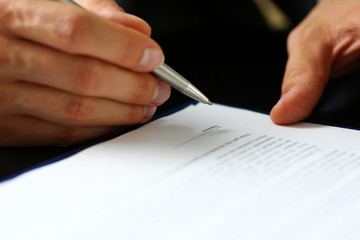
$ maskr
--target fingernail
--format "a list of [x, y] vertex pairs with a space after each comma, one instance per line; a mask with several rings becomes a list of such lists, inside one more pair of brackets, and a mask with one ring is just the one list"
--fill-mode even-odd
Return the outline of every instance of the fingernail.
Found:
[[156, 105], [164, 103], [170, 96], [170, 92], [171, 92], [169, 85], [164, 82], [159, 80], [156, 87], [152, 98], [151, 101], [152, 104], [156, 104]]
[[143, 119], [146, 120], [150, 119], [155, 113], [157, 108], [157, 107], [144, 106], [143, 115]]
[[139, 66], [142, 69], [147, 70], [151, 70], [156, 68], [161, 65], [161, 64], [164, 60], [164, 57], [162, 52], [158, 48], [150, 47], [145, 49], [141, 60]]

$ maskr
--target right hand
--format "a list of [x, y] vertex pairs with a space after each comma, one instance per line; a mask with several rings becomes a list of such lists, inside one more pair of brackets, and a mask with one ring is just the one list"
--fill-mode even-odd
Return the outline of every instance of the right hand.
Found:
[[[0, 0], [0, 146], [22, 146], [71, 144], [99, 136], [113, 130], [115, 126], [147, 122], [153, 115], [157, 107], [166, 101], [170, 94], [170, 87], [149, 73], [163, 62], [163, 53], [157, 43], [150, 38], [150, 28], [143, 20], [124, 13], [120, 8], [116, 8], [112, 0], [97, 0], [77, 1], [90, 11], [81, 8], [50, 0]], [[111, 11], [97, 11], [103, 6], [109, 6], [110, 2], [112, 6]]]

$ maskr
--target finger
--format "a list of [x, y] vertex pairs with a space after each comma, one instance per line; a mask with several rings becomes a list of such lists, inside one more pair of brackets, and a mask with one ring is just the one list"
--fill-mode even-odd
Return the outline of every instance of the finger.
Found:
[[101, 98], [97, 98], [83, 97], [59, 91], [55, 89], [39, 85], [24, 83], [26, 82], [16, 82], [11, 84], [7, 84], [3, 104], [8, 107], [2, 109], [3, 114], [12, 115], [22, 115], [31, 116], [64, 126], [74, 127], [116, 125], [127, 125], [146, 122], [152, 117], [156, 110], [156, 107], [152, 107], [137, 105], [125, 104]]
[[39, 0], [33, 1], [31, 5], [27, 4], [26, 7], [14, 3], [13, 12], [7, 19], [7, 27], [16, 35], [72, 54], [85, 55], [101, 59], [126, 68], [136, 71], [148, 72], [153, 70], [163, 62], [164, 58], [162, 51], [158, 44], [153, 40], [147, 36], [131, 28], [107, 20], [78, 7], [69, 5], [54, 1], [44, 1]]
[[113, 0], [99, 0], [95, 1], [81, 0], [77, 0], [76, 2], [86, 9], [100, 16], [113, 21], [134, 29], [150, 37], [151, 32], [151, 28], [145, 21], [138, 17], [127, 13]]
[[60, 126], [41, 120], [32, 117], [22, 116], [0, 116], [1, 125], [0, 126], [0, 146], [35, 146], [58, 145], [69, 145], [92, 139], [109, 133], [115, 129], [114, 127], [97, 127], [77, 128]]
[[288, 49], [289, 57], [284, 76], [282, 87], [282, 95], [279, 101], [273, 108], [270, 115], [273, 122], [277, 124], [292, 124], [304, 119], [309, 116], [319, 100], [329, 77], [332, 60], [331, 52], [332, 47], [325, 38], [320, 38], [317, 36], [327, 36], [322, 34], [320, 30], [314, 31], [303, 29], [292, 32], [288, 40]]
[[0, 71], [0, 75], [5, 76], [11, 76], [17, 79], [23, 79], [27, 81], [56, 88], [80, 95], [101, 97], [123, 102], [128, 103], [157, 106], [163, 103], [169, 98], [170, 92], [170, 87], [150, 74], [146, 73], [135, 73], [116, 66], [112, 64], [87, 57], [70, 55], [56, 50], [19, 39], [7, 40], [0, 40], [0, 52], [2, 59], [3, 71]]

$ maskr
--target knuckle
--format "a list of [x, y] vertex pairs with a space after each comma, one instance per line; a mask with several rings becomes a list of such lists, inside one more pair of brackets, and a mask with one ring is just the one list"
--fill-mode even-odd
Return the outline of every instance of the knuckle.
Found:
[[76, 47], [79, 46], [80, 42], [80, 37], [85, 33], [86, 29], [86, 22], [85, 15], [81, 13], [76, 13], [66, 16], [65, 16], [60, 20], [57, 23], [55, 31], [56, 31], [57, 39], [61, 40], [60, 41], [60, 44], [67, 49], [74, 50], [76, 50]]
[[71, 97], [65, 107], [65, 112], [68, 123], [69, 121], [71, 124], [80, 125], [86, 125], [90, 122], [94, 112], [95, 106], [94, 102], [91, 99], [79, 97]]
[[303, 35], [304, 30], [307, 30], [305, 29], [300, 25], [298, 26], [297, 26], [289, 32], [288, 39], [295, 39]]
[[305, 28], [301, 25], [296, 27], [292, 30], [291, 30], [287, 38], [287, 44], [288, 50], [291, 48], [296, 47], [298, 44], [298, 42], [302, 42], [306, 41], [303, 39], [307, 39], [311, 33], [311, 32], [313, 28]]
[[150, 76], [152, 75], [148, 74], [144, 73], [145, 74], [137, 74], [136, 77], [136, 84], [137, 82], [136, 88], [134, 88], [133, 94], [129, 97], [131, 97], [131, 101], [135, 103], [147, 103], [151, 100], [155, 87], [155, 80]]
[[141, 106], [129, 105], [126, 112], [125, 111], [124, 118], [125, 120], [123, 124], [127, 125], [139, 123], [142, 119], [143, 115], [143, 107]]
[[6, 2], [4, 0], [0, 0], [0, 16], [2, 16], [2, 14], [6, 8]]
[[[121, 64], [125, 64], [129, 66], [131, 68], [137, 68], [138, 63], [140, 62], [140, 58], [137, 57], [135, 57], [140, 55], [139, 50], [140, 49], [137, 41], [133, 41], [129, 38], [127, 37], [122, 39], [122, 51], [120, 51], [117, 58], [117, 62]], [[137, 60], [138, 62], [135, 61]]]
[[298, 31], [297, 32], [295, 28], [294, 30], [293, 30], [288, 34], [287, 41], [287, 45], [288, 47], [291, 46], [292, 42], [296, 39], [297, 39]]
[[12, 52], [11, 46], [8, 41], [5, 40], [0, 38], [0, 74], [4, 74], [12, 64], [12, 58], [10, 54], [10, 52]]
[[140, 21], [139, 27], [140, 31], [144, 33], [147, 36], [151, 36], [152, 29], [151, 29], [150, 25], [143, 21], [141, 23]]
[[299, 67], [295, 67], [287, 68], [284, 75], [284, 78], [288, 79], [292, 79], [302, 75], [306, 74], [307, 70], [305, 67], [303, 67], [297, 66]]
[[351, 44], [359, 40], [360, 36], [360, 30], [358, 24], [348, 23], [349, 24], [345, 26], [341, 26], [341, 28], [339, 29], [337, 34], [335, 34], [335, 43], [339, 43], [345, 41], [346, 41]]
[[0, 15], [1, 21], [3, 24], [11, 22], [14, 18], [15, 14], [14, 12], [14, 8], [9, 6], [10, 1], [0, 0]]
[[98, 72], [95, 64], [89, 61], [84, 64], [80, 65], [75, 71], [73, 78], [74, 79], [73, 84], [73, 90], [78, 93], [80, 94], [87, 95], [92, 95], [96, 93], [98, 91], [101, 84], [101, 78], [99, 73]]
[[320, 25], [319, 24], [315, 25], [309, 25], [309, 23], [305, 21], [305, 22], [301, 23], [292, 30], [290, 32], [287, 38], [287, 47], [290, 48], [294, 48], [298, 47], [299, 43], [303, 43], [303, 44], [307, 43], [309, 44], [314, 41], [314, 36], [316, 36], [316, 40], [319, 41], [324, 42], [324, 43], [328, 41], [329, 35], [328, 37], [327, 30], [328, 26], [326, 24]]

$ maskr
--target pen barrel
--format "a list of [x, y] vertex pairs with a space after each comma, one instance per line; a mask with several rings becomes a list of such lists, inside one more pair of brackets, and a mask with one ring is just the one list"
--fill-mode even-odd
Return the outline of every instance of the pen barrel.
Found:
[[164, 63], [163, 64], [153, 71], [153, 75], [159, 78], [170, 85], [172, 87], [191, 98], [204, 103], [212, 105], [211, 104], [211, 103], [207, 97], [202, 93], [193, 85], [187, 80], [179, 74], [174, 70]]
[[163, 64], [152, 72], [154, 75], [167, 83], [172, 87], [176, 89], [181, 92], [183, 92], [188, 86], [190, 82], [184, 78], [174, 70], [164, 63]]

